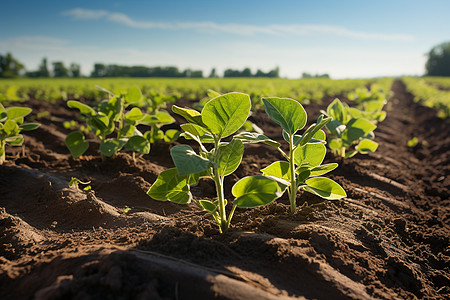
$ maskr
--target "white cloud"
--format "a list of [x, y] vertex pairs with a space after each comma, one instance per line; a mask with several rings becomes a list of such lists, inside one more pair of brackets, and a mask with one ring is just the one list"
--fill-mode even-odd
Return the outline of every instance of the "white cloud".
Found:
[[400, 34], [391, 34], [354, 31], [341, 26], [321, 25], [294, 24], [288, 25], [280, 25], [272, 24], [261, 26], [234, 23], [222, 24], [211, 22], [165, 22], [137, 21], [122, 13], [114, 13], [103, 10], [90, 10], [79, 8], [74, 9], [62, 12], [63, 15], [71, 16], [75, 19], [82, 20], [105, 18], [110, 21], [116, 23], [135, 28], [146, 29], [179, 30], [194, 30], [204, 32], [216, 33], [219, 32], [240, 35], [250, 35], [263, 34], [279, 36], [282, 35], [311, 35], [318, 34], [345, 37], [354, 39], [407, 42], [413, 41], [414, 37], [410, 35]]
[[62, 15], [70, 16], [74, 18], [74, 19], [83, 20], [93, 20], [102, 18], [109, 14], [109, 12], [104, 10], [91, 10], [80, 8], [76, 8], [74, 9], [62, 12]]

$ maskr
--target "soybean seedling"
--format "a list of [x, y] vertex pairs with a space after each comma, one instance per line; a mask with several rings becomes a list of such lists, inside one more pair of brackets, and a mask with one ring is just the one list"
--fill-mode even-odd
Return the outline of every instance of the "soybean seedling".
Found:
[[327, 108], [326, 114], [334, 119], [326, 124], [326, 126], [331, 135], [328, 141], [328, 146], [334, 154], [346, 158], [352, 157], [358, 153], [365, 154], [376, 151], [378, 144], [372, 140], [375, 136], [373, 132], [377, 126], [372, 122], [362, 117], [354, 117], [348, 105], [343, 104], [339, 99], [335, 99]]
[[39, 127], [40, 125], [36, 123], [24, 123], [24, 118], [31, 113], [32, 109], [25, 107], [11, 107], [5, 108], [0, 102], [0, 166], [5, 162], [6, 152], [5, 148], [7, 144], [13, 146], [20, 146], [23, 144], [24, 138], [21, 132], [33, 130]]
[[319, 176], [327, 173], [338, 167], [337, 163], [333, 163], [322, 165], [326, 153], [325, 140], [325, 133], [320, 129], [331, 121], [331, 117], [325, 118], [322, 114], [318, 119], [316, 123], [311, 125], [302, 135], [296, 133], [305, 127], [307, 120], [307, 114], [303, 107], [299, 102], [292, 99], [271, 97], [262, 99], [265, 106], [265, 111], [274, 122], [281, 126], [284, 139], [289, 143], [289, 153], [286, 153], [281, 149], [280, 144], [263, 135], [254, 133], [251, 134], [245, 133], [235, 137], [246, 143], [262, 142], [274, 147], [282, 154], [286, 161], [277, 161], [260, 171], [267, 177], [276, 180], [287, 188], [289, 196], [291, 213], [294, 213], [296, 209], [296, 196], [299, 189], [312, 193], [324, 199], [339, 199], [345, 197], [346, 193], [340, 185], [334, 181], [328, 178]]
[[[196, 141], [199, 145], [198, 154], [190, 145], [179, 145], [172, 147], [170, 151], [175, 167], [161, 172], [147, 193], [153, 199], [163, 201], [170, 201], [182, 204], [190, 203], [193, 199], [190, 187], [197, 184], [200, 177], [211, 178], [215, 184], [217, 197], [216, 201], [202, 200], [194, 201], [198, 206], [207, 211], [212, 215], [221, 233], [229, 227], [236, 207], [240, 206], [245, 207], [263, 205], [269, 203], [281, 195], [281, 184], [269, 178], [262, 176], [251, 176], [240, 179], [232, 188], [232, 194], [237, 198], [233, 201], [233, 206], [227, 217], [226, 207], [227, 203], [224, 194], [224, 178], [234, 172], [240, 164], [243, 156], [244, 148], [242, 141], [233, 137], [230, 141], [223, 141], [242, 127], [250, 114], [251, 103], [248, 95], [234, 92], [218, 96], [205, 104], [201, 112], [191, 109], [173, 106], [172, 110], [186, 119], [189, 123], [181, 125], [183, 137]], [[208, 150], [205, 144], [213, 144], [212, 149]]]

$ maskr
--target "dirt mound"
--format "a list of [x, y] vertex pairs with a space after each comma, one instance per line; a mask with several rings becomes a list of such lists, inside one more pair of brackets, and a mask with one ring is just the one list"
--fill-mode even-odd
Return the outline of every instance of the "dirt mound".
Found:
[[[285, 197], [265, 207], [236, 210], [232, 228], [221, 235], [209, 216], [192, 205], [182, 206], [150, 199], [145, 193], [161, 171], [173, 166], [168, 150], [175, 144], [160, 143], [153, 146], [149, 155], [133, 156], [125, 151], [113, 160], [102, 162], [93, 146], [83, 158], [73, 160], [64, 146], [64, 137], [68, 132], [62, 124], [77, 117], [62, 101], [52, 104], [37, 100], [29, 102], [35, 111], [41, 113], [42, 128], [27, 135], [24, 148], [7, 149], [7, 163], [0, 167], [0, 266], [0, 299], [140, 298], [161, 299], [372, 299], [448, 299], [450, 295], [450, 205], [449, 194], [450, 122], [436, 118], [434, 111], [414, 103], [401, 82], [396, 81], [393, 86], [394, 95], [387, 106], [388, 116], [376, 130], [377, 152], [343, 161], [339, 159], [339, 167], [329, 175], [346, 189], [348, 197], [338, 201], [325, 201], [310, 194], [300, 193], [296, 214], [289, 214], [289, 200]], [[245, 148], [244, 160], [234, 175], [227, 177], [225, 184], [226, 197], [231, 200], [230, 187], [241, 177], [259, 173], [260, 169], [281, 158], [278, 153], [263, 145], [250, 145]], [[282, 141], [281, 132], [263, 112], [255, 112], [251, 119], [272, 138]], [[191, 190], [196, 199], [211, 199], [215, 195], [213, 181], [202, 180]], [[82, 192], [67, 185], [72, 176], [91, 183], [93, 192]], [[322, 105], [312, 104], [306, 107], [311, 122], [332, 99], [324, 97]], [[408, 147], [407, 142], [415, 136], [419, 140], [416, 146]], [[326, 161], [337, 161], [328, 154]]]

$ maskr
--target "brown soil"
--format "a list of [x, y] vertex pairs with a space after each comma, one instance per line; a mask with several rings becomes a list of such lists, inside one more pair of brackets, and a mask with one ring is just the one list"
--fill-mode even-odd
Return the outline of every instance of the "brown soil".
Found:
[[[133, 159], [131, 153], [120, 153], [116, 159], [102, 163], [94, 148], [77, 161], [71, 158], [64, 144], [64, 138], [68, 131], [63, 128], [62, 121], [76, 119], [77, 113], [67, 109], [62, 101], [52, 104], [37, 99], [29, 102], [34, 114], [48, 110], [51, 114], [40, 119], [41, 128], [27, 134], [23, 148], [7, 148], [7, 163], [0, 167], [0, 299], [341, 299], [450, 299], [450, 199], [450, 124], [436, 117], [433, 110], [414, 104], [400, 81], [393, 84], [393, 96], [387, 107], [388, 116], [376, 131], [379, 150], [375, 153], [339, 162], [341, 166], [329, 175], [346, 189], [349, 197], [338, 201], [324, 201], [309, 194], [299, 195], [297, 212], [291, 216], [286, 198], [262, 208], [236, 211], [232, 228], [221, 235], [209, 216], [192, 205], [183, 206], [150, 199], [145, 193], [161, 171], [173, 165], [168, 152], [170, 144], [154, 145], [150, 154]], [[242, 176], [254, 174], [280, 156], [264, 145], [247, 146], [242, 165], [226, 182], [227, 197], [231, 200], [230, 189], [232, 184]], [[281, 140], [281, 132], [264, 113], [256, 113], [251, 118], [271, 137]], [[205, 180], [192, 190], [197, 199], [214, 197], [213, 183]], [[84, 193], [66, 185], [72, 176], [92, 182], [93, 192]], [[325, 98], [322, 106], [311, 104], [305, 108], [312, 118], [333, 99]], [[416, 135], [420, 142], [413, 148], [407, 148], [407, 141]], [[329, 153], [326, 160], [334, 161]]]

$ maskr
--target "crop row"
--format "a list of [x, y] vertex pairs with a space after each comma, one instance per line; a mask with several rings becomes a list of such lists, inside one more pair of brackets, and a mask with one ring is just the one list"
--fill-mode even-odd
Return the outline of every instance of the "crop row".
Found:
[[[221, 232], [229, 227], [235, 207], [253, 207], [268, 204], [287, 192], [291, 205], [291, 211], [295, 212], [297, 191], [301, 189], [326, 199], [339, 199], [347, 195], [339, 184], [323, 176], [337, 167], [336, 163], [322, 165], [326, 152], [326, 144], [335, 154], [347, 159], [358, 153], [364, 154], [376, 151], [378, 144], [373, 141], [376, 124], [384, 119], [387, 114], [382, 110], [386, 102], [387, 94], [374, 84], [370, 90], [365, 87], [359, 88], [348, 95], [355, 104], [351, 107], [337, 99], [332, 102], [314, 124], [301, 133], [307, 122], [307, 114], [300, 102], [289, 98], [269, 97], [261, 98], [266, 114], [281, 127], [283, 139], [289, 144], [289, 153], [282, 150], [281, 143], [268, 137], [256, 126], [248, 125], [252, 102], [248, 94], [234, 92], [223, 94], [213, 91], [209, 92], [209, 100], [196, 106], [199, 110], [172, 105], [173, 112], [185, 118], [188, 123], [180, 125], [182, 132], [172, 129], [162, 131], [161, 126], [175, 122], [170, 114], [163, 109], [165, 101], [156, 102], [144, 96], [136, 86], [117, 94], [104, 88], [100, 89], [108, 98], [98, 102], [93, 102], [92, 106], [76, 100], [67, 101], [67, 107], [79, 110], [81, 115], [79, 121], [86, 124], [73, 123], [75, 130], [67, 135], [65, 142], [73, 157], [78, 158], [88, 149], [89, 143], [85, 135], [94, 136], [99, 144], [99, 151], [103, 160], [114, 157], [123, 148], [143, 154], [149, 154], [151, 144], [159, 140], [172, 141], [181, 136], [186, 140], [192, 140], [200, 144], [197, 152], [188, 144], [174, 145], [170, 151], [175, 167], [160, 173], [148, 192], [149, 196], [155, 200], [168, 201], [183, 204], [191, 202], [190, 187], [197, 184], [200, 177], [208, 177], [216, 183], [217, 201], [195, 200], [196, 205], [212, 214]], [[253, 175], [242, 178], [232, 187], [232, 193], [235, 197], [232, 210], [227, 217], [225, 209], [227, 201], [224, 197], [224, 177], [233, 173], [241, 163], [244, 152], [244, 143], [265, 143], [281, 153], [285, 160], [275, 162], [261, 170], [262, 175]], [[23, 143], [22, 131], [37, 129], [38, 124], [23, 122], [32, 109], [21, 107], [5, 107], [0, 104], [0, 164], [5, 160], [5, 145], [18, 146]], [[328, 141], [322, 128], [326, 128], [329, 134]], [[149, 128], [145, 133], [142, 128]]]
[[434, 109], [438, 112], [438, 116], [442, 118], [450, 117], [450, 91], [441, 90], [430, 84], [434, 83], [439, 85], [445, 83], [449, 84], [450, 82], [449, 80], [432, 78], [403, 77], [402, 80], [406, 86], [408, 92], [414, 95], [414, 101]]
[[204, 92], [210, 89], [222, 94], [234, 91], [241, 91], [250, 95], [254, 109], [262, 106], [261, 97], [268, 95], [275, 95], [294, 98], [304, 103], [311, 101], [319, 101], [325, 96], [342, 95], [359, 87], [364, 87], [376, 82], [385, 90], [389, 90], [392, 82], [392, 78], [372, 79], [356, 79], [334, 80], [323, 78], [302, 79], [298, 80], [254, 78], [206, 79], [143, 79], [119, 78], [97, 79], [79, 78], [81, 79], [17, 79], [0, 81], [0, 101], [10, 100], [19, 101], [31, 97], [42, 100], [51, 101], [59, 99], [86, 99], [92, 101], [100, 101], [105, 94], [95, 86], [98, 85], [119, 94], [130, 87], [137, 86], [146, 97], [164, 97], [166, 101], [171, 98], [177, 99], [182, 98], [193, 102], [206, 96]]

